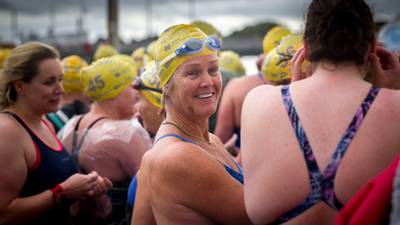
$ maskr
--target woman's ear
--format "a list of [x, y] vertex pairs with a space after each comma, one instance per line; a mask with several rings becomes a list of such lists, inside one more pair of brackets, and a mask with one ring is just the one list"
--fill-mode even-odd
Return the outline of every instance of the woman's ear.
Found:
[[17, 81], [13, 81], [12, 84], [13, 85], [15, 90], [18, 96], [19, 95], [24, 96], [25, 94], [24, 89], [24, 85], [23, 81], [19, 80], [15, 80]]

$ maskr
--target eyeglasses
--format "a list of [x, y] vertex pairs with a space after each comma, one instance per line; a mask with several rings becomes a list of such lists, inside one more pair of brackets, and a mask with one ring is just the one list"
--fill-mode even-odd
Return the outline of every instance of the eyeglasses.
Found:
[[162, 90], [157, 88], [153, 88], [148, 86], [144, 84], [140, 78], [140, 76], [139, 76], [137, 77], [136, 78], [134, 82], [133, 81], [132, 88], [133, 88], [137, 90], [148, 90], [153, 91], [159, 93], [163, 94], [162, 93]]
[[164, 65], [166, 63], [177, 56], [181, 56], [185, 55], [194, 54], [200, 51], [204, 46], [205, 45], [210, 49], [214, 51], [216, 51], [220, 50], [221, 46], [221, 40], [214, 36], [210, 36], [204, 40], [200, 40], [198, 39], [192, 38], [187, 41], [179, 47], [172, 53], [166, 57], [160, 62], [159, 61], [158, 66]]

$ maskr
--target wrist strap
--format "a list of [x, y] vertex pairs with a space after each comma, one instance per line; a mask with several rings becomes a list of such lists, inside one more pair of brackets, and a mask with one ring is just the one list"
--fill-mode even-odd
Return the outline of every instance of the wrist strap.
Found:
[[60, 184], [56, 184], [52, 189], [50, 189], [53, 194], [53, 198], [56, 204], [58, 205], [62, 205], [66, 203], [67, 203], [68, 199], [67, 201], [64, 191], [63, 193], [63, 189]]

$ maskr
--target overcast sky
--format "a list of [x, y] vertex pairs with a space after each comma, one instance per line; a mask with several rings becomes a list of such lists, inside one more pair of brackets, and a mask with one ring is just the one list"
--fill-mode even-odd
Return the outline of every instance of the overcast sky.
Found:
[[[294, 31], [301, 29], [304, 12], [310, 0], [174, 0], [119, 0], [119, 35], [125, 42], [133, 39], [142, 39], [149, 34], [159, 35], [167, 26], [178, 23], [187, 23], [195, 19], [207, 21], [216, 26], [225, 36], [236, 30], [240, 30], [243, 26], [268, 21], [285, 24]], [[106, 0], [0, 0], [0, 41], [10, 41], [13, 37], [12, 33], [16, 28], [12, 24], [12, 11], [16, 12], [17, 29], [19, 33], [27, 34], [33, 31], [41, 36], [45, 35], [52, 23], [56, 34], [76, 32], [76, 20], [82, 15], [84, 23], [84, 28], [88, 31], [90, 42], [100, 37], [106, 37], [107, 32], [106, 13]], [[400, 13], [400, 0], [368, 0], [376, 15], [380, 19], [390, 20]], [[146, 3], [150, 13], [146, 14]]]

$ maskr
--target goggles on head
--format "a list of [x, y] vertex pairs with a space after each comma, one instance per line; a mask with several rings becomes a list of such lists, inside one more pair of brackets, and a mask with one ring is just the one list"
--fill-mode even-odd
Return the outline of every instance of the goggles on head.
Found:
[[202, 48], [203, 48], [205, 44], [210, 50], [216, 51], [220, 50], [221, 46], [221, 40], [214, 36], [211, 36], [203, 40], [192, 38], [188, 40], [174, 51], [174, 52], [167, 56], [161, 61], [158, 64], [158, 66], [161, 66], [178, 56], [181, 56], [193, 54], [200, 52]]
[[135, 80], [132, 85], [132, 89], [133, 88], [137, 90], [148, 90], [153, 91], [159, 93], [163, 94], [162, 93], [162, 90], [157, 88], [153, 88], [148, 86], [144, 84], [140, 78], [140, 76], [137, 76]]

